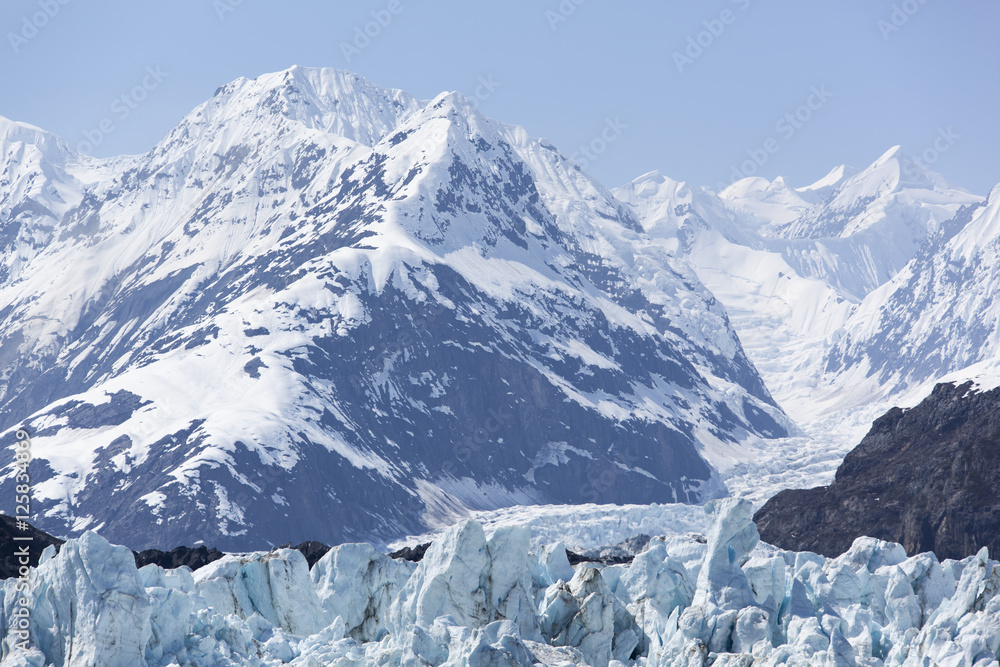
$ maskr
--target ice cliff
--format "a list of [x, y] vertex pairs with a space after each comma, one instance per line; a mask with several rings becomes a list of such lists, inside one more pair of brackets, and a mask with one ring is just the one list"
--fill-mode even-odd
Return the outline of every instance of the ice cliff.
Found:
[[[226, 557], [192, 573], [186, 566], [169, 571], [152, 564], [137, 570], [131, 553], [90, 532], [68, 542], [57, 555], [50, 547], [30, 579], [30, 596], [18, 590], [18, 579], [8, 579], [2, 589], [2, 666], [151, 667], [378, 665], [664, 665], [996, 665], [1000, 641], [1000, 564], [989, 559], [986, 548], [970, 559], [941, 561], [929, 553], [908, 558], [900, 545], [862, 537], [838, 558], [785, 551], [760, 543], [748, 501], [728, 499], [708, 504], [709, 529], [706, 541], [680, 536], [656, 538], [628, 565], [571, 567], [560, 543], [532, 552], [528, 528], [504, 527], [489, 535], [474, 521], [458, 524], [436, 541], [419, 564], [392, 560], [366, 544], [336, 546], [310, 570], [304, 557], [293, 549]], [[18, 608], [27, 602], [30, 648], [20, 647]]]

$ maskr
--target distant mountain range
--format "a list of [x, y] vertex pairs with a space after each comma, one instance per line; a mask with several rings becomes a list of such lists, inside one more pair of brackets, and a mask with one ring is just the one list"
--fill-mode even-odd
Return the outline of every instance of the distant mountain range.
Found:
[[[924, 274], [922, 265], [955, 255], [945, 247], [961, 239], [977, 248], [990, 245], [989, 220], [997, 221], [995, 207], [985, 207], [983, 198], [951, 185], [894, 146], [865, 170], [839, 166], [813, 185], [794, 189], [781, 177], [772, 182], [753, 177], [736, 182], [717, 195], [652, 173], [614, 192], [633, 206], [647, 233], [691, 265], [699, 278], [725, 306], [744, 346], [780, 405], [799, 423], [811, 423], [821, 416], [866, 406], [859, 424], [865, 431], [872, 420], [909, 390], [929, 391], [935, 379], [996, 354], [996, 348], [955, 356], [945, 344], [935, 354], [910, 347], [920, 338], [933, 338], [926, 328], [957, 327], [955, 345], [982, 349], [983, 328], [996, 332], [996, 318], [980, 318], [977, 310], [964, 307], [966, 315], [945, 313], [932, 324], [925, 312], [935, 300], [952, 304], [956, 289]], [[899, 283], [916, 273], [924, 276], [925, 294], [910, 300]], [[967, 298], [990, 298], [991, 285], [977, 286]], [[891, 336], [894, 329], [898, 338], [887, 346], [879, 337]], [[880, 313], [884, 319], [872, 327], [873, 313]]]

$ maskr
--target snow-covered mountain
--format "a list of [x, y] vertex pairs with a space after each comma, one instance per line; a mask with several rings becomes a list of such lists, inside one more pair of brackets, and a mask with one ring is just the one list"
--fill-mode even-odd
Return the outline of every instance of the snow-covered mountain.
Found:
[[[650, 173], [610, 193], [545, 141], [486, 117], [456, 93], [423, 102], [341, 71], [296, 68], [223, 86], [147, 154], [100, 160], [80, 155], [58, 138], [22, 123], [0, 119], [0, 442], [9, 444], [20, 426], [34, 435], [34, 488], [41, 528], [72, 536], [90, 528], [137, 548], [203, 540], [234, 550], [289, 540], [386, 539], [437, 530], [468, 513], [535, 504], [700, 502], [724, 493], [726, 480], [758, 500], [782, 486], [824, 482], [878, 414], [895, 402], [917, 402], [933, 382], [1000, 368], [994, 307], [998, 192], [987, 203], [926, 170], [896, 147], [865, 169], [838, 167], [814, 184], [795, 188], [785, 180], [744, 179], [717, 193]], [[0, 493], [13, 483], [7, 467]]]
[[832, 411], [839, 397], [826, 390], [833, 380], [824, 370], [827, 355], [867, 297], [896, 277], [916, 256], [925, 254], [968, 221], [968, 210], [979, 205], [983, 199], [947, 183], [942, 177], [926, 170], [895, 146], [864, 170], [840, 166], [812, 185], [795, 189], [781, 177], [772, 182], [752, 177], [735, 183], [718, 194], [674, 181], [652, 172], [615, 191], [617, 197], [631, 205], [650, 237], [687, 259], [700, 279], [725, 306], [747, 352], [781, 406], [803, 426]]
[[[22, 426], [32, 434], [36, 522], [50, 533], [75, 536], [88, 528], [135, 548], [203, 541], [229, 550], [311, 538], [333, 543], [419, 532], [470, 510], [553, 502], [700, 502], [724, 493], [714, 464], [738, 457], [743, 440], [786, 436], [792, 428], [743, 350], [722, 306], [683, 261], [650, 237], [633, 212], [546, 142], [484, 117], [457, 93], [424, 102], [339, 71], [295, 68], [222, 87], [147, 154], [106, 160], [87, 159], [37, 128], [0, 120], [0, 243], [3, 247], [0, 304], [0, 443], [9, 444]], [[13, 494], [12, 468], [6, 467], [0, 492]]]
[[956, 379], [971, 378], [1000, 366], [1000, 272], [1000, 185], [989, 194], [988, 201], [967, 206], [910, 262], [890, 281], [867, 297], [845, 324], [833, 348], [826, 354], [824, 370], [838, 389], [851, 385], [864, 387], [866, 395], [885, 396], [897, 391], [913, 390], [925, 394], [926, 385], [944, 377]]
[[[824, 486], [832, 482], [838, 466], [869, 429], [872, 421], [895, 405], [914, 406], [927, 396], [936, 382], [972, 379], [988, 383], [1000, 374], [1000, 359], [988, 339], [996, 317], [986, 305], [996, 298], [986, 270], [957, 260], [943, 248], [960, 233], [965, 247], [983, 253], [982, 266], [989, 266], [989, 223], [971, 224], [984, 201], [928, 171], [896, 146], [864, 170], [840, 166], [812, 185], [794, 188], [787, 180], [744, 179], [717, 193], [650, 173], [613, 192], [634, 210], [650, 241], [683, 259], [725, 307], [745, 349], [775, 399], [801, 430], [802, 435], [759, 446], [750, 461], [727, 468], [723, 479], [732, 491], [761, 503], [784, 489]], [[924, 294], [915, 300], [908, 275], [921, 282]], [[979, 273], [972, 292], [961, 287], [963, 278]], [[940, 266], [933, 275], [926, 267], [929, 262]], [[891, 292], [893, 306], [883, 305]]]
[[[44, 555], [24, 603], [8, 579], [0, 609], [0, 660], [14, 664], [385, 664], [418, 659], [427, 664], [848, 664], [996, 664], [999, 566], [984, 551], [958, 562], [862, 537], [839, 559], [760, 546], [750, 504], [783, 487], [825, 484], [872, 414], [923, 398], [932, 382], [976, 377], [982, 390], [1000, 385], [1000, 185], [985, 200], [949, 184], [894, 147], [864, 170], [840, 166], [810, 186], [746, 178], [717, 193], [650, 173], [610, 193], [547, 142], [483, 116], [457, 93], [422, 101], [335, 70], [293, 69], [223, 86], [147, 154], [102, 160], [86, 157], [39, 128], [0, 118], [0, 445], [11, 445], [22, 427], [31, 435], [33, 519], [47, 531], [80, 538]], [[136, 568], [131, 554], [103, 537], [136, 548], [206, 542], [235, 552], [287, 541], [385, 541], [409, 534], [435, 540], [419, 565], [390, 559], [368, 544], [339, 544], [310, 570], [297, 550], [231, 555], [197, 571]], [[570, 567], [563, 543], [597, 548], [638, 536], [657, 535], [627, 564]], [[28, 605], [34, 649], [19, 650], [17, 606]], [[15, 495], [14, 468], [0, 470], [0, 494]], [[746, 497], [693, 506], [726, 493], [725, 483]]]

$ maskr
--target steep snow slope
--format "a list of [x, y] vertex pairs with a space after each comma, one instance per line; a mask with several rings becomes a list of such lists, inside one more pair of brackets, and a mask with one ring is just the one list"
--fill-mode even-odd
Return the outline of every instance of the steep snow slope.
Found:
[[796, 250], [793, 242], [762, 237], [752, 229], [753, 221], [732, 211], [726, 202], [703, 190], [670, 180], [658, 174], [649, 174], [617, 192], [618, 196], [634, 206], [652, 241], [687, 259], [699, 277], [724, 304], [747, 349], [781, 403], [789, 398], [783, 393], [794, 389], [793, 376], [801, 376], [801, 368], [809, 364], [811, 348], [845, 321], [853, 306], [851, 299], [825, 280], [799, 273], [786, 258]]
[[[65, 211], [49, 204], [51, 235], [36, 242], [16, 230], [29, 214], [0, 221], [10, 248], [25, 258], [19, 272], [0, 283], [0, 420], [5, 444], [22, 425], [33, 435], [33, 480], [41, 528], [69, 536], [90, 528], [135, 548], [202, 541], [230, 549], [307, 539], [337, 542], [417, 532], [473, 510], [549, 502], [698, 502], [725, 491], [711, 463], [739, 455], [741, 441], [786, 435], [791, 427], [744, 353], [722, 307], [684, 264], [647, 239], [631, 211], [549, 145], [484, 117], [458, 94], [444, 94], [425, 104], [339, 71], [297, 69], [225, 85], [146, 155], [98, 162], [61, 148], [50, 156], [53, 182], [65, 189]], [[11, 158], [10, 193], [44, 204], [43, 165]], [[14, 483], [8, 466], [0, 494]]]
[[26, 267], [39, 251], [47, 247], [58, 233], [58, 223], [81, 202], [85, 185], [107, 174], [99, 162], [75, 154], [64, 141], [35, 127], [0, 117], [0, 228], [0, 285], [21, 278]]
[[[864, 298], [872, 302], [888, 287], [879, 287], [898, 274], [912, 258], [931, 253], [970, 221], [969, 214], [982, 200], [948, 184], [940, 177], [923, 169], [896, 147], [863, 171], [840, 166], [809, 187], [793, 188], [785, 180], [743, 179], [718, 194], [650, 173], [613, 192], [632, 207], [646, 232], [647, 241], [690, 263], [697, 276], [725, 306], [742, 343], [776, 399], [803, 431], [794, 437], [747, 445], [754, 453], [731, 466], [720, 465], [728, 489], [759, 503], [781, 490], [828, 484], [844, 455], [863, 437], [872, 420], [900, 401], [914, 405], [928, 393], [935, 377], [924, 375], [918, 388], [890, 374], [894, 365], [891, 347], [882, 352], [885, 374], [865, 380], [870, 371], [859, 353], [838, 365], [834, 356], [852, 323], [861, 321]], [[901, 343], [910, 324], [887, 315], [871, 329], [899, 327]], [[907, 310], [906, 298], [900, 300], [897, 313]]]
[[862, 300], [898, 273], [924, 247], [956, 225], [955, 218], [965, 207], [977, 205], [982, 199], [947, 184], [941, 177], [923, 169], [897, 147], [892, 149], [863, 171], [840, 167], [810, 187], [794, 189], [783, 180], [743, 179], [717, 195], [651, 173], [614, 192], [633, 207], [649, 235], [688, 260], [701, 280], [726, 307], [744, 345], [780, 404], [805, 427], [831, 411], [816, 395], [824, 386], [822, 359]]
[[986, 203], [967, 207], [937, 235], [933, 242], [883, 287], [869, 295], [844, 326], [836, 345], [826, 354], [824, 370], [836, 388], [860, 401], [886, 397], [903, 392], [925, 389], [927, 383], [942, 377], [973, 377], [1000, 358], [1000, 312], [997, 299], [1000, 289], [998, 262], [1000, 255], [1000, 190], [999, 186], [991, 192]]

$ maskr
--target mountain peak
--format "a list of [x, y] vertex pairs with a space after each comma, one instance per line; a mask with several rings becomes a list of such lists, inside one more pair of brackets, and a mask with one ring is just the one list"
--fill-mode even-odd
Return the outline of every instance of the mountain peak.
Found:
[[659, 185], [669, 182], [674, 182], [673, 179], [670, 179], [662, 174], [659, 170], [653, 170], [634, 179], [632, 183], [637, 186], [647, 183], [651, 183]]
[[[451, 512], [551, 502], [703, 502], [724, 491], [712, 461], [747, 438], [784, 436], [792, 427], [768, 393], [713, 296], [659, 245], [645, 242], [633, 213], [552, 147], [483, 115], [459, 93], [444, 93], [425, 103], [343, 71], [296, 68], [224, 85], [213, 98], [190, 113], [153, 152], [108, 163], [100, 178], [81, 185], [74, 197], [38, 187], [40, 166], [22, 170], [12, 188], [0, 180], [0, 203], [19, 187], [25, 216], [14, 220], [24, 231], [11, 269], [35, 278], [0, 292], [0, 307], [16, 325], [0, 333], [3, 367], [15, 369], [0, 387], [0, 415], [34, 433], [38, 453], [73, 451], [74, 465], [48, 467], [38, 486], [57, 490], [35, 500], [47, 526], [67, 534], [94, 525], [143, 547], [200, 538], [230, 549], [311, 537], [339, 541], [410, 533]], [[35, 429], [29, 416], [51, 414], [67, 425], [64, 431]], [[30, 253], [50, 219], [61, 220], [56, 241]], [[618, 471], [606, 487], [590, 484], [608, 470]]]
[[643, 199], [655, 198], [664, 193], [673, 193], [682, 195], [690, 190], [686, 182], [674, 180], [662, 174], [657, 169], [636, 178], [624, 186], [614, 190], [617, 197], [637, 201]]
[[720, 192], [718, 196], [723, 199], [729, 200], [744, 197], [752, 193], [765, 191], [769, 189], [771, 184], [767, 179], [760, 177], [746, 177], [732, 183]]
[[801, 192], [824, 193], [833, 190], [840, 186], [843, 182], [859, 173], [859, 169], [845, 165], [841, 165], [834, 168], [823, 177], [810, 185], [797, 189]]
[[179, 136], [197, 138], [206, 133], [222, 136], [232, 133], [247, 133], [253, 125], [261, 122], [268, 125], [261, 130], [273, 134], [273, 124], [290, 122], [371, 147], [396, 128], [401, 121], [420, 108], [420, 102], [401, 90], [380, 87], [353, 73], [337, 69], [294, 66], [289, 69], [262, 75], [253, 79], [240, 78], [218, 88], [212, 98], [192, 111], [175, 132]]
[[904, 160], [909, 159], [903, 150], [901, 145], [895, 145], [889, 149], [883, 154], [871, 165], [873, 169], [888, 163], [893, 160]]
[[0, 147], [17, 144], [32, 145], [37, 146], [44, 152], [55, 150], [63, 152], [70, 152], [71, 150], [64, 140], [31, 124], [12, 120], [0, 115]]
[[988, 203], [992, 203], [1000, 200], [1000, 184], [996, 184], [991, 190], [987, 197]]
[[483, 115], [475, 105], [458, 91], [441, 92], [412, 117], [420, 123], [425, 123], [436, 118], [447, 119], [452, 122], [457, 122], [463, 126], [467, 125], [470, 130], [477, 129], [485, 131], [484, 126], [489, 123], [488, 119]]
[[875, 189], [870, 193], [875, 196], [905, 189], [916, 189], [931, 190], [939, 188], [955, 189], [946, 179], [931, 170], [921, 161], [912, 157], [897, 145], [888, 150], [866, 169], [850, 180], [857, 184], [865, 183], [865, 189]]

